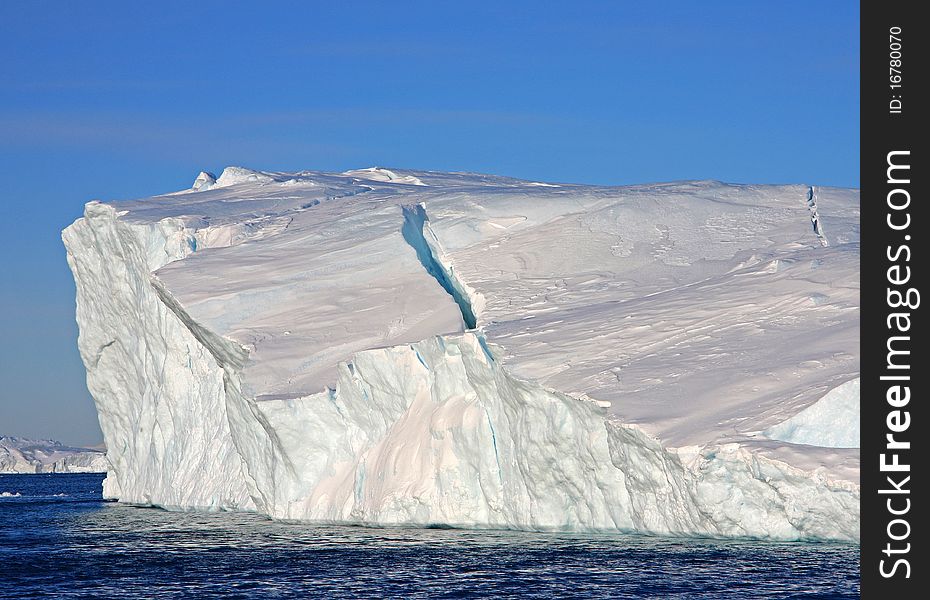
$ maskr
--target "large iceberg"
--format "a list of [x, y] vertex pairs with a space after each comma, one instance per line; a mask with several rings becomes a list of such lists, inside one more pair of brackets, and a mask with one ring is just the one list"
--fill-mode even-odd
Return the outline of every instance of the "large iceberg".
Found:
[[229, 167], [218, 178], [201, 173], [192, 189], [132, 202], [87, 204], [84, 215], [62, 233], [77, 286], [78, 343], [106, 442], [109, 467], [103, 493], [124, 502], [178, 509], [257, 511], [275, 518], [325, 522], [571, 530], [629, 530], [685, 535], [744, 536], [778, 539], [859, 539], [859, 453], [849, 433], [821, 435], [838, 393], [845, 408], [858, 397], [859, 356], [859, 191], [805, 186], [731, 185], [712, 181], [609, 187], [530, 182], [495, 176], [370, 168], [341, 173], [276, 173]]

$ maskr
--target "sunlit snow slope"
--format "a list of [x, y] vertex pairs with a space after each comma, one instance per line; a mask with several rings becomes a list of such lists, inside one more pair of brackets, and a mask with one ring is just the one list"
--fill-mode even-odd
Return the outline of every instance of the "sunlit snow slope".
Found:
[[484, 175], [372, 169], [335, 173], [270, 173], [228, 167], [219, 178], [203, 172], [190, 190], [133, 202], [87, 204], [84, 217], [62, 233], [78, 290], [79, 344], [108, 448], [107, 497], [177, 509], [253, 509], [273, 517], [338, 522], [584, 530], [624, 530], [787, 539], [858, 539], [859, 457], [850, 406], [858, 401], [858, 228], [858, 191], [804, 186], [745, 186], [706, 181], [619, 187], [548, 184]]

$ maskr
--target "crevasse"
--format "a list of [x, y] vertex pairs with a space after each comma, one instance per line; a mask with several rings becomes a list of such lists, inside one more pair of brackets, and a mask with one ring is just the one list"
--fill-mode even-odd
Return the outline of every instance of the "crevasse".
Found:
[[428, 226], [428, 217], [422, 204], [402, 207], [404, 218], [402, 233], [405, 240], [415, 251], [418, 259], [426, 270], [453, 299], [458, 306], [462, 314], [463, 321], [467, 329], [475, 329], [477, 322], [476, 316], [467, 292], [448, 267], [441, 262], [437, 255], [437, 242], [430, 243], [427, 237], [427, 232], [434, 237]]

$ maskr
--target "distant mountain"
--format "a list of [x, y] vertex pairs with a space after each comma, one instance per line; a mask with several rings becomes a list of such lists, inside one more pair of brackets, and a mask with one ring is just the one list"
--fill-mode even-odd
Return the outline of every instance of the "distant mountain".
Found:
[[105, 452], [89, 448], [71, 447], [54, 440], [37, 440], [8, 436], [0, 436], [0, 473], [68, 473], [105, 472], [108, 465]]

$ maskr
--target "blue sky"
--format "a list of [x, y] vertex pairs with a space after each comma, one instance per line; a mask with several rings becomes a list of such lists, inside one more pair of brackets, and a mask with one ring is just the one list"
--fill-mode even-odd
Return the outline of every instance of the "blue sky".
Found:
[[834, 2], [262, 2], [260, 11], [235, 2], [162, 3], [92, 2], [7, 2], [0, 4], [0, 197], [4, 213], [0, 230], [0, 434], [52, 437], [75, 443], [97, 443], [101, 438], [76, 347], [73, 287], [58, 232], [80, 215], [86, 200], [140, 197], [188, 187], [200, 169], [218, 171], [230, 164], [273, 170], [342, 170], [370, 165], [488, 172], [540, 180], [616, 184], [679, 179], [713, 179], [761, 183], [794, 182], [857, 187], [859, 183], [859, 19], [857, 2]]

